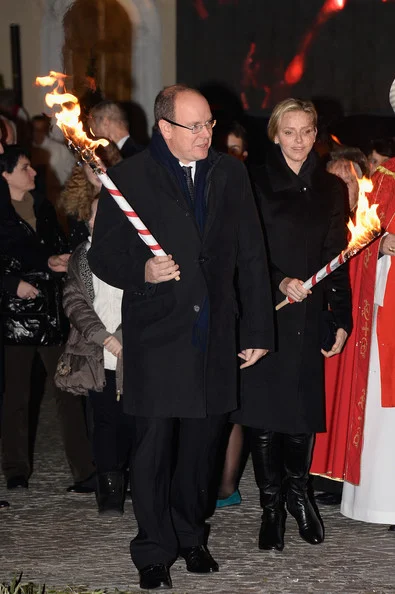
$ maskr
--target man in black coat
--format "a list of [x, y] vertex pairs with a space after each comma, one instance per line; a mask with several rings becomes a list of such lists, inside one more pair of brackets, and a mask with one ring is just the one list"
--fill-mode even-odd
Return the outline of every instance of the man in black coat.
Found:
[[245, 167], [231, 157], [210, 150], [214, 122], [208, 103], [199, 92], [180, 84], [161, 91], [155, 102], [156, 129], [148, 149], [110, 169], [111, 177], [169, 256], [154, 256], [104, 189], [100, 199], [91, 248], [88, 257], [92, 271], [106, 282], [124, 290], [123, 308], [124, 410], [133, 416], [134, 445], [131, 462], [131, 490], [139, 532], [131, 543], [131, 556], [140, 573], [141, 588], [171, 587], [169, 568], [180, 553], [189, 571], [200, 573], [219, 571], [205, 544], [205, 517], [212, 469], [218, 442], [229, 413], [237, 407], [236, 329], [238, 313], [235, 284], [236, 272], [241, 311], [240, 334], [242, 368], [252, 365], [273, 348], [272, 300], [263, 235]]
[[129, 123], [125, 111], [115, 102], [106, 100], [93, 107], [89, 116], [89, 122], [91, 130], [95, 136], [107, 138], [116, 144], [121, 154], [124, 159], [132, 156], [141, 151], [142, 147], [136, 144], [130, 135], [129, 128]]

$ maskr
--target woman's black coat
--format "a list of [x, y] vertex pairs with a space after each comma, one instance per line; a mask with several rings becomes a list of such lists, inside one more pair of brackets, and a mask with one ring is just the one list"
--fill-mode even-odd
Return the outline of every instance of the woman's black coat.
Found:
[[[67, 252], [67, 242], [58, 222], [54, 208], [41, 194], [32, 191], [36, 221], [36, 231], [26, 222], [19, 217], [12, 205], [7, 183], [0, 181], [0, 271], [2, 282], [3, 301], [9, 304], [2, 311], [2, 321], [5, 331], [6, 343], [37, 344], [62, 344], [67, 328], [61, 308], [61, 292], [59, 281], [62, 275], [52, 273], [48, 266], [48, 256]], [[24, 280], [35, 283], [30, 273], [48, 273], [48, 280], [38, 279], [45, 291], [37, 302], [22, 300], [14, 298], [20, 281]], [[31, 313], [23, 318], [24, 322], [19, 318], [20, 306]], [[42, 315], [44, 311], [48, 311], [47, 319]], [[44, 303], [47, 299], [51, 303]]]
[[48, 265], [48, 259], [51, 255], [64, 253], [68, 251], [68, 245], [64, 234], [59, 225], [54, 208], [48, 200], [41, 194], [34, 191], [32, 193], [34, 201], [34, 210], [36, 218], [36, 231], [19, 217], [12, 205], [8, 189], [1, 182], [0, 187], [0, 254], [4, 260], [13, 258], [20, 263], [21, 275], [15, 274], [8, 275], [7, 284], [11, 283], [15, 293], [23, 273], [36, 272], [50, 272]]
[[[234, 419], [248, 426], [286, 433], [302, 433], [325, 431], [324, 380], [323, 375], [324, 359], [321, 353], [322, 313], [329, 303], [338, 326], [349, 332], [351, 328], [351, 311], [350, 292], [347, 265], [341, 267], [313, 289], [313, 293], [302, 302], [288, 305], [276, 313], [277, 349], [242, 375], [241, 409]], [[344, 205], [344, 190], [336, 177], [326, 172], [313, 152], [308, 156], [298, 176], [288, 167], [279, 147], [273, 145], [267, 156], [266, 163], [255, 170], [253, 174], [257, 189], [258, 204], [267, 236], [275, 304], [285, 298], [278, 288], [281, 281], [286, 277], [306, 280], [337, 255], [346, 246], [346, 231]]]
[[[100, 198], [91, 247], [88, 258], [92, 271], [107, 283], [124, 289], [122, 325], [124, 368], [124, 410], [130, 414], [154, 417], [201, 417], [229, 412], [237, 407], [237, 349], [236, 342], [237, 306], [234, 284], [235, 269], [238, 271], [238, 284], [243, 311], [241, 326], [241, 348], [273, 348], [273, 321], [271, 288], [262, 231], [246, 170], [236, 159], [210, 151], [206, 181], [207, 219], [202, 237], [176, 178], [148, 149], [110, 169], [111, 177], [166, 252], [171, 254], [180, 267], [181, 280], [147, 286], [144, 281], [145, 263], [152, 255], [108, 193], [104, 190]], [[210, 304], [209, 342], [205, 352], [200, 351], [194, 340], [199, 332], [199, 318], [207, 296]]]

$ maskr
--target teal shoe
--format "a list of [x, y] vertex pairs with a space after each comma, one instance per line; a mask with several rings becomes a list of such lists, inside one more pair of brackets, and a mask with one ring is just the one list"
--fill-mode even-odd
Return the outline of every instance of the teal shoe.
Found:
[[233, 494], [226, 498], [218, 499], [217, 500], [216, 504], [216, 508], [221, 508], [236, 505], [240, 505], [242, 500], [239, 490], [237, 489]]

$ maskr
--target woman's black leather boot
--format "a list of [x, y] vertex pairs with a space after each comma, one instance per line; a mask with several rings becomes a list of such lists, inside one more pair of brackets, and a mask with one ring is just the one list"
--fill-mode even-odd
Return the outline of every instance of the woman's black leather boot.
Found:
[[263, 511], [262, 520], [259, 536], [259, 548], [265, 550], [273, 550], [282, 551], [284, 547], [284, 540], [286, 513], [282, 493], [283, 458], [282, 435], [274, 432], [261, 432], [260, 430], [250, 429], [251, 450], [256, 481], [260, 491], [260, 500]]
[[313, 494], [309, 495], [309, 471], [311, 463], [314, 440], [314, 434], [298, 434], [296, 435], [284, 434], [284, 459], [286, 478], [286, 496], [287, 510], [296, 520], [298, 524], [300, 536], [310, 544], [319, 544], [323, 542], [324, 538], [324, 529], [322, 521], [314, 501]]

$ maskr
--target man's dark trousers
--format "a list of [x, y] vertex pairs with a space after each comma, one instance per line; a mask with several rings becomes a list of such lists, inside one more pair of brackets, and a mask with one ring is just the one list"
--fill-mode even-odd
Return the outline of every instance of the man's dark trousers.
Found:
[[208, 506], [209, 492], [213, 472], [223, 430], [227, 421], [228, 415], [214, 415], [205, 418], [193, 419], [133, 417], [133, 441], [131, 463], [131, 489], [135, 515], [139, 530], [138, 534], [131, 542], [131, 554], [133, 562], [139, 570], [148, 565], [155, 564], [172, 564], [178, 556], [179, 549], [205, 543], [205, 520]]

